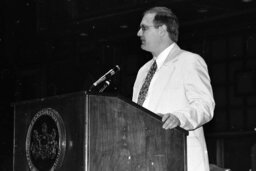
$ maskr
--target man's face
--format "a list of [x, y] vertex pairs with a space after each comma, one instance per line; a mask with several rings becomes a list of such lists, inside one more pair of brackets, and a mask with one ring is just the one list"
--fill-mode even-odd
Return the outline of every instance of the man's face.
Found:
[[139, 36], [141, 40], [141, 48], [146, 51], [148, 51], [154, 54], [155, 54], [158, 52], [158, 48], [160, 44], [160, 37], [158, 29], [154, 27], [153, 21], [155, 14], [151, 13], [146, 13], [148, 14], [145, 14], [140, 24], [140, 28], [137, 34], [137, 36]]

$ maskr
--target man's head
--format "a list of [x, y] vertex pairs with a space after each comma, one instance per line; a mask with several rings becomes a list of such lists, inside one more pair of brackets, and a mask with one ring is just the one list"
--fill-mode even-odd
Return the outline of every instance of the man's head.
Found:
[[179, 27], [178, 20], [175, 14], [169, 9], [165, 7], [155, 7], [145, 11], [145, 12], [142, 20], [140, 24], [140, 29], [137, 34], [141, 39], [142, 43], [141, 47], [145, 50], [151, 52], [155, 55], [157, 55], [164, 49], [173, 42], [177, 42], [178, 40], [178, 31]]

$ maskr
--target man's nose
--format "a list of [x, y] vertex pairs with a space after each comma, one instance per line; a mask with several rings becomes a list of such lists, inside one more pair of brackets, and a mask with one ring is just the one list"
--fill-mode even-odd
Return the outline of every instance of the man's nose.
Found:
[[141, 37], [140, 36], [142, 35], [142, 31], [141, 28], [140, 28], [137, 33], [137, 36]]

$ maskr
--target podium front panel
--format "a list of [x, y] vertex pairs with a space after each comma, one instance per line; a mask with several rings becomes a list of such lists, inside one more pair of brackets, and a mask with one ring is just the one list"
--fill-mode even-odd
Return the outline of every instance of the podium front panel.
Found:
[[52, 97], [17, 103], [14, 106], [14, 125], [13, 170], [16, 171], [115, 171], [186, 171], [186, 133], [182, 130], [178, 129], [166, 130], [162, 129], [162, 121], [154, 114], [132, 102], [116, 96], [94, 95], [81, 92], [71, 94]]
[[186, 136], [183, 131], [171, 130], [164, 130], [162, 127], [162, 122], [152, 115], [148, 115], [148, 111], [142, 109], [136, 105], [132, 105], [123, 100], [121, 100], [116, 97], [102, 96], [89, 96], [89, 113], [90, 111], [89, 120], [90, 137], [89, 148], [89, 167], [91, 171], [100, 171], [98, 170], [107, 171], [149, 171], [182, 171], [186, 170]]
[[84, 158], [85, 154], [85, 134], [85, 109], [86, 99], [85, 94], [76, 93], [78, 94], [73, 94], [53, 97], [44, 99], [40, 99], [18, 103], [14, 105], [15, 110], [14, 129], [13, 167], [14, 171], [47, 171], [51, 170], [64, 171], [85, 171], [85, 167], [86, 167]]

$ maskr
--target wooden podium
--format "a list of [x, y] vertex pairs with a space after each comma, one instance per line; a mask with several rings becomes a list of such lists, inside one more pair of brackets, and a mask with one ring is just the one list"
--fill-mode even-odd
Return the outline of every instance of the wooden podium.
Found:
[[76, 93], [41, 99], [30, 101], [21, 102], [14, 105], [14, 122], [13, 171], [80, 171], [187, 171], [186, 156], [186, 140], [187, 132], [179, 128], [168, 130], [163, 129], [160, 117], [130, 101], [118, 96], [113, 96], [89, 94], [85, 92]]

